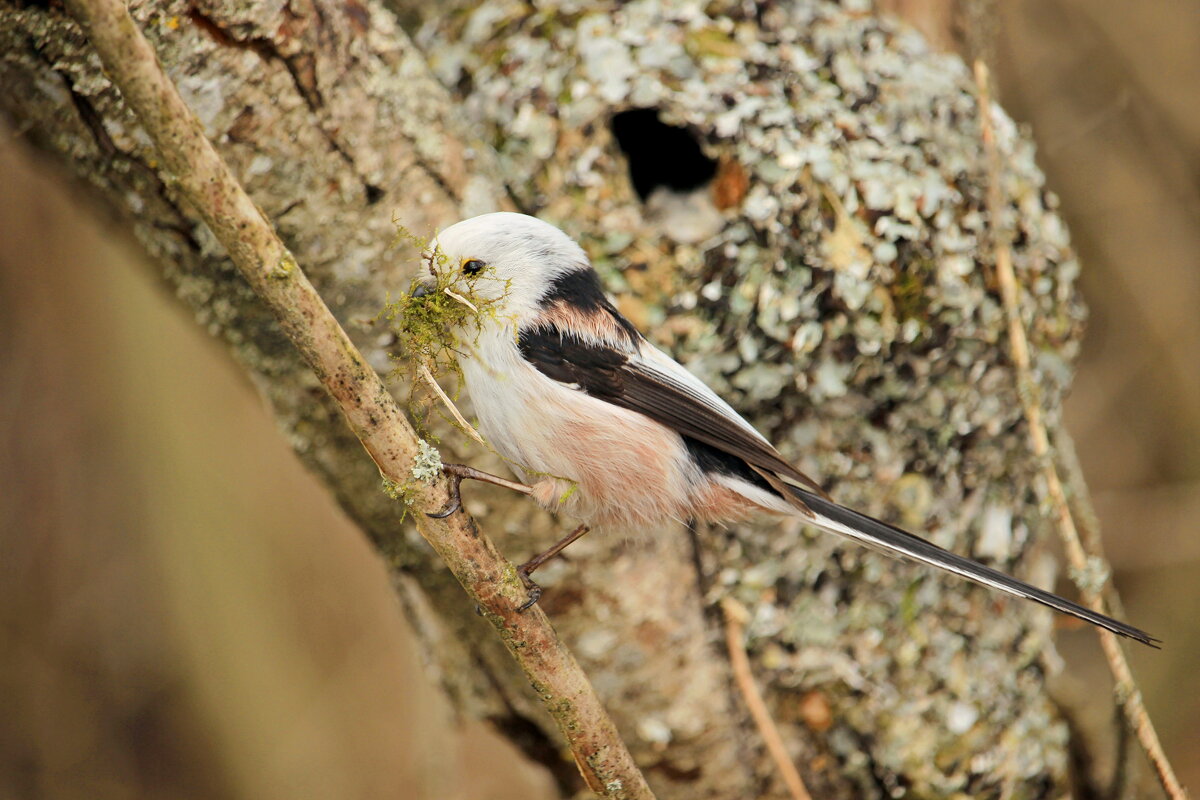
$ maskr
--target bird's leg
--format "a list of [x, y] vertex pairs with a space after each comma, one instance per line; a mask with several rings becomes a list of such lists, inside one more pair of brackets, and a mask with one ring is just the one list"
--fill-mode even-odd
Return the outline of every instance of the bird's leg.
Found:
[[[462, 507], [460, 491], [461, 482], [467, 478], [493, 484], [528, 495], [535, 494], [535, 488], [527, 485], [502, 478], [465, 465], [442, 463], [442, 472], [449, 477], [450, 502], [444, 510], [436, 513], [426, 513], [431, 518], [442, 519], [450, 516]], [[565, 548], [588, 532], [589, 527], [585, 524], [578, 527], [550, 548], [517, 567], [517, 572], [528, 592], [527, 601], [517, 608], [517, 612], [524, 612], [537, 603], [542, 594], [542, 588], [529, 576], [546, 562], [561, 553]]]
[[586, 524], [582, 524], [573, 531], [550, 548], [517, 567], [517, 572], [528, 591], [528, 597], [525, 603], [518, 607], [518, 612], [524, 612], [537, 603], [542, 594], [542, 588], [531, 579], [530, 575], [547, 561], [555, 557], [571, 544], [580, 538], [590, 530]]
[[458, 511], [461, 507], [460, 484], [465, 479], [472, 479], [500, 486], [528, 495], [532, 493], [532, 487], [478, 470], [462, 464], [452, 464], [442, 463], [442, 472], [448, 476], [450, 481], [449, 486], [450, 502], [444, 510], [436, 513], [426, 513], [430, 518], [443, 519]]

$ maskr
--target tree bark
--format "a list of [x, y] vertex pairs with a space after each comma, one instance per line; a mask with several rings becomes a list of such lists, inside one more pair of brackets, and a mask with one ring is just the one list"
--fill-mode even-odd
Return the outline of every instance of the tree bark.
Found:
[[[479, 212], [514, 206], [561, 225], [584, 243], [629, 316], [699, 373], [841, 500], [930, 535], [936, 542], [1045, 582], [1053, 573], [1038, 544], [1049, 531], [1035, 500], [1036, 462], [1028, 453], [986, 247], [988, 224], [1009, 228], [1050, 420], [1055, 422], [1084, 316], [1073, 285], [1078, 267], [1028, 144], [997, 111], [1008, 216], [986, 220], [977, 106], [961, 61], [928, 53], [914, 34], [832, 4], [707, 4], [704, 11], [645, 1], [625, 7], [490, 3], [476, 12], [429, 20], [421, 36], [425, 57], [376, 3], [214, 3], [138, 3], [131, 9], [211, 137], [374, 366], [386, 371], [389, 335], [376, 318], [387, 294], [407, 289], [413, 254], [393, 247], [392, 215], [417, 235]], [[758, 679], [815, 796], [882, 797], [904, 787], [919, 794], [1030, 797], [1062, 794], [1066, 778], [1065, 729], [1046, 695], [1043, 674], [1054, 665], [1048, 613], [784, 524], [755, 524], [690, 536], [683, 529], [582, 541], [546, 573], [544, 606], [578, 654], [660, 797], [778, 797], [781, 790], [729, 678], [715, 602], [730, 595], [751, 609], [750, 647]], [[284, 433], [381, 551], [440, 680], [463, 713], [487, 718], [571, 787], [574, 769], [558, 757], [554, 729], [495, 638], [379, 485], [378, 472], [208, 233], [155, 172], [155, 156], [75, 26], [56, 9], [0, 1], [2, 109], [31, 141], [65, 161], [162, 264], [168, 282], [208, 329], [224, 338], [272, 407]], [[467, 500], [517, 561], [558, 537], [563, 526], [520, 499], [469, 487]], [[499, 465], [463, 444], [460, 455], [493, 470]], [[682, 161], [693, 141], [702, 155]]]

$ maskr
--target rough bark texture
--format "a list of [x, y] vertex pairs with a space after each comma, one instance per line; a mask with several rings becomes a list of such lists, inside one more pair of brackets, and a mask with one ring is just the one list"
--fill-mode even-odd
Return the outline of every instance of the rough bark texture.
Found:
[[[392, 215], [415, 233], [509, 203], [561, 225], [584, 243], [629, 315], [724, 394], [837, 498], [931, 535], [934, 541], [1044, 582], [1053, 573], [1037, 544], [1047, 535], [1004, 348], [1003, 315], [988, 276], [978, 112], [962, 62], [930, 54], [913, 34], [828, 3], [679, 5], [643, 1], [623, 6], [488, 3], [481, 11], [433, 20], [420, 36], [429, 61], [454, 97], [434, 80], [419, 53], [379, 5], [350, 2], [135, 4], [134, 13], [211, 136], [376, 368], [387, 369], [388, 335], [372, 322], [388, 293], [406, 288], [412, 253], [389, 248]], [[713, 602], [730, 594], [753, 610], [750, 644], [759, 680], [816, 796], [884, 797], [905, 788], [919, 795], [1050, 797], [1064, 790], [1066, 731], [1045, 694], [1043, 673], [1054, 664], [1048, 613], [785, 524], [702, 532], [695, 542], [680, 530], [583, 541], [545, 573], [545, 606], [584, 664], [661, 798], [776, 796], [779, 789], [729, 682]], [[551, 727], [498, 643], [379, 486], [378, 473], [209, 236], [154, 173], [154, 157], [74, 26], [56, 10], [0, 1], [2, 108], [30, 139], [66, 161], [137, 234], [202, 324], [225, 339], [269, 400], [284, 433], [381, 549], [442, 681], [465, 713], [489, 718], [569, 784], [572, 768], [558, 760]], [[1068, 380], [1083, 314], [1072, 284], [1078, 268], [1028, 145], [997, 110], [1011, 213], [997, 222], [1014, 233], [1016, 262], [1051, 420]], [[518, 560], [558, 537], [563, 526], [517, 498], [469, 487], [468, 501]], [[716, 164], [692, 163], [694, 193], [652, 191], [653, 165], [678, 162], [690, 136]], [[643, 114], [623, 153], [612, 133], [613, 114], [648, 107], [687, 135], [674, 143]], [[463, 455], [487, 467], [486, 454], [466, 449]]]

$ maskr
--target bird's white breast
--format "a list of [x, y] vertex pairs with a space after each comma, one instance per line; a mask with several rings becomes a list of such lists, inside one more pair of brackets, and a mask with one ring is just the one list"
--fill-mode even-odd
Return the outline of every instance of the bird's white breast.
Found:
[[516, 467], [535, 468], [537, 448], [532, 446], [537, 435], [533, 430], [527, 431], [530, 410], [529, 373], [535, 371], [521, 358], [511, 331], [506, 329], [498, 333], [486, 331], [467, 347], [465, 356], [459, 360], [478, 419], [480, 431], [490, 444]]

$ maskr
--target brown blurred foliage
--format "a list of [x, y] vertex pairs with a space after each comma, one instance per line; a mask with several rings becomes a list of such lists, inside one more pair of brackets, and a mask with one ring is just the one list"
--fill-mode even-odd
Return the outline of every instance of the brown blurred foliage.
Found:
[[[153, 282], [153, 268], [61, 178], [5, 132], [0, 148], [0, 629], [0, 798], [254, 797], [533, 798], [549, 795], [548, 782], [477, 726], [457, 730], [448, 707], [423, 675], [384, 571], [369, 547], [298, 464], [234, 366]], [[946, 47], [985, 48], [994, 60], [1002, 103], [1019, 120], [1030, 124], [1081, 255], [1092, 322], [1068, 414], [1131, 619], [1166, 639], [1165, 651], [1132, 653], [1152, 713], [1184, 782], [1200, 786], [1200, 628], [1192, 621], [1200, 606], [1200, 535], [1200, 315], [1200, 104], [1200, 11], [1195, 0], [1132, 4], [1116, 0], [1031, 0], [990, 5], [898, 0], [894, 3]], [[1061, 694], [1080, 728], [1111, 729], [1107, 674], [1090, 631], [1064, 631]], [[1113, 765], [1103, 740], [1089, 754], [1103, 773]], [[992, 10], [983, 33], [965, 6]]]

